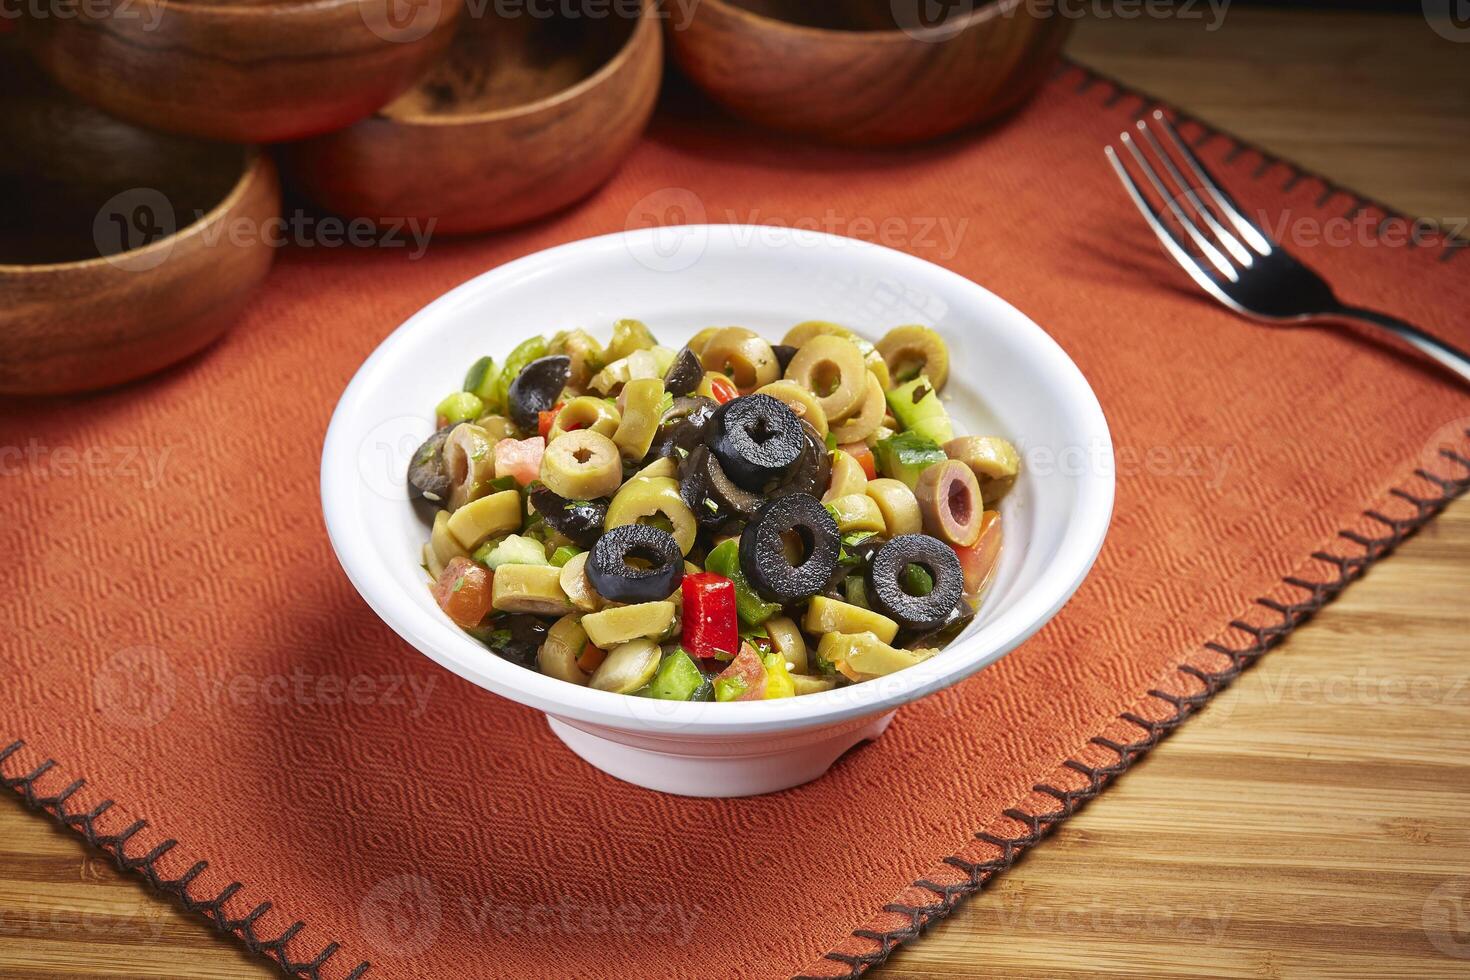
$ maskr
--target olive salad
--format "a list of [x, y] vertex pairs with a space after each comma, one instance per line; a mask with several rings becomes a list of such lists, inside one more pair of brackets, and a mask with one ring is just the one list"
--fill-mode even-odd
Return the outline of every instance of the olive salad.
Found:
[[997, 502], [1018, 478], [1018, 455], [1009, 441], [993, 436], [957, 436], [940, 396], [949, 375], [949, 354], [939, 334], [924, 326], [899, 326], [874, 345], [842, 326], [817, 320], [798, 324], [777, 345], [742, 327], [706, 328], [679, 351], [660, 346], [643, 322], [621, 320], [606, 347], [581, 329], [525, 340], [500, 365], [482, 357], [436, 409], [437, 431], [413, 454], [407, 476], [410, 492], [434, 518], [423, 556], [433, 595], [448, 618], [504, 659], [571, 683], [623, 694], [684, 701], [743, 701], [813, 694], [892, 673], [934, 656], [967, 625], [996, 568], [1002, 538]]

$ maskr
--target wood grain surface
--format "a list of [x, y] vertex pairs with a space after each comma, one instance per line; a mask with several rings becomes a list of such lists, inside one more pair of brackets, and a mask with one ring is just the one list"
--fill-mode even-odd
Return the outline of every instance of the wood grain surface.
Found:
[[[764, 126], [850, 145], [891, 145], [932, 138], [1002, 114], [1017, 106], [1045, 80], [1075, 19], [1049, 15], [1049, 6], [1025, 0], [996, 0], [986, 4], [947, 5], [954, 13], [937, 33], [923, 34], [918, 11], [897, 0], [820, 0], [702, 0], [684, 28], [670, 20], [668, 34], [673, 57], [687, 77], [734, 114]], [[812, 28], [841, 29], [835, 35]], [[946, 9], [921, 0], [925, 8]]]
[[[1027, 858], [923, 939], [872, 974], [890, 980], [947, 977], [1470, 977], [1470, 604], [1470, 500], [1459, 502], [1348, 591]], [[1470, 78], [1470, 47], [1441, 40], [1416, 16], [1279, 13], [1231, 9], [1218, 31], [1199, 20], [1097, 19], [1079, 24], [1071, 48], [1073, 56], [1402, 210], [1449, 219], [1470, 213]], [[6, 793], [0, 801], [0, 977], [269, 977], [275, 972], [115, 870], [71, 835], [31, 815]]]

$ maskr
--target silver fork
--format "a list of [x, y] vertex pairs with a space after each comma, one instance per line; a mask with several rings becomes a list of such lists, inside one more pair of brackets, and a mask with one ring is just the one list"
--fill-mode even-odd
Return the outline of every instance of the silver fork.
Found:
[[[1216, 182], [1161, 111], [1155, 110], [1149, 119], [1138, 120], [1137, 130], [1159, 164], [1152, 164], [1134, 136], [1125, 130], [1119, 138], [1154, 192], [1194, 246], [1193, 252], [1136, 183], [1117, 151], [1109, 145], [1104, 152], [1129, 195], [1166, 250], [1204, 290], [1233, 311], [1254, 319], [1274, 323], [1345, 319], [1377, 326], [1415, 347], [1470, 382], [1470, 355], [1413, 325], [1383, 313], [1343, 304], [1320, 276], [1284, 250], [1243, 213], [1236, 201]], [[1187, 178], [1153, 132], [1159, 129], [1192, 179]], [[1171, 194], [1160, 168], [1177, 190]]]

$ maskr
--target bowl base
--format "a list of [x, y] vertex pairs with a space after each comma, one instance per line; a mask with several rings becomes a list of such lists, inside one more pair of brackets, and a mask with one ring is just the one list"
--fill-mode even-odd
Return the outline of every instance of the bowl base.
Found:
[[838, 758], [857, 744], [878, 738], [887, 729], [895, 711], [803, 734], [799, 739], [780, 735], [767, 740], [738, 735], [726, 740], [650, 740], [646, 737], [546, 716], [550, 728], [575, 754], [596, 768], [616, 778], [655, 791], [695, 797], [741, 797], [775, 792], [807, 783], [824, 774]]

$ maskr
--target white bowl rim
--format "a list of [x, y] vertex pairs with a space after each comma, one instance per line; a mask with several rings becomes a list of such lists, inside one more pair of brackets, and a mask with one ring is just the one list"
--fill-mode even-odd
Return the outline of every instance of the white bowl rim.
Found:
[[[1042, 627], [1076, 592], [1099, 554], [1111, 519], [1115, 488], [1112, 441], [1101, 406], [1081, 371], [1050, 335], [1024, 314], [976, 282], [917, 256], [857, 239], [788, 227], [727, 224], [641, 228], [583, 239], [541, 250], [491, 269], [451, 289], [419, 310], [389, 335], [354, 374], [332, 415], [324, 442], [321, 481], [324, 518], [331, 544], [350, 581], [377, 615], [414, 648], [465, 679], [502, 696], [557, 716], [628, 731], [684, 737], [753, 734], [828, 725], [885, 712], [962, 680], [1012, 650]], [[520, 667], [491, 654], [452, 624], [415, 604], [381, 565], [364, 530], [356, 454], [360, 441], [353, 424], [378, 373], [386, 370], [421, 322], [431, 321], [464, 302], [525, 277], [536, 276], [568, 258], [648, 246], [654, 236], [674, 233], [706, 235], [706, 248], [745, 249], [775, 247], [782, 240], [882, 253], [895, 272], [981, 295], [987, 304], [1011, 311], [1009, 329], [1025, 335], [1034, 355], [1057, 386], [1053, 396], [1066, 402], [1067, 416], [1078, 421], [1078, 437], [1099, 448], [1098, 464], [1078, 475], [1077, 501], [1072, 520], [1045, 579], [1024, 592], [975, 633], [952, 644], [939, 656], [884, 678], [798, 698], [729, 703], [659, 703], [655, 713], [644, 700], [578, 686]]]

